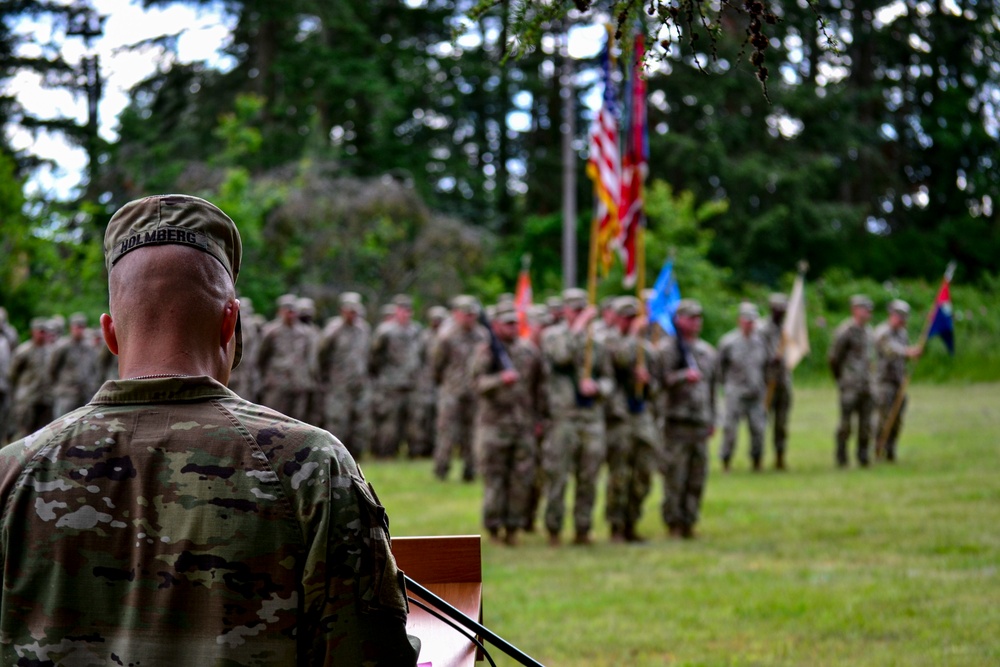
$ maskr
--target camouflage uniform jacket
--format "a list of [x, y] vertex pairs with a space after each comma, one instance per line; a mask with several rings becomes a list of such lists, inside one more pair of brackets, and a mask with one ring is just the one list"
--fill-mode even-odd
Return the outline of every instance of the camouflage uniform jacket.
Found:
[[81, 404], [89, 399], [97, 389], [98, 380], [97, 361], [97, 350], [84, 340], [76, 341], [68, 335], [56, 343], [49, 357], [47, 375], [52, 387], [52, 394], [57, 397], [66, 398], [82, 398]]
[[630, 414], [639, 414], [646, 410], [654, 388], [652, 384], [656, 381], [657, 356], [651, 342], [641, 338], [643, 349], [643, 363], [651, 375], [650, 383], [643, 386], [641, 395], [637, 393], [638, 388], [635, 373], [638, 360], [639, 339], [632, 335], [616, 333], [613, 335], [608, 335], [603, 339], [609, 347], [615, 378], [615, 390], [609, 402], [609, 419], [621, 421], [627, 419]]
[[609, 355], [605, 346], [595, 339], [591, 339], [591, 377], [598, 383], [599, 393], [589, 400], [579, 395], [578, 388], [585, 359], [587, 335], [586, 330], [575, 334], [567, 322], [561, 322], [544, 330], [541, 342], [547, 396], [546, 401], [550, 417], [566, 416], [579, 408], [588, 408], [592, 403], [601, 402], [612, 395], [615, 389], [613, 371]]
[[[0, 336], [0, 401], [2, 401], [2, 397], [9, 392], [10, 388], [9, 378], [11, 362], [11, 352], [9, 344], [5, 337]], [[0, 425], [0, 431], [4, 427]], [[2, 434], [0, 434], [0, 439], [2, 439]]]
[[453, 326], [437, 340], [431, 351], [431, 362], [435, 384], [439, 392], [455, 397], [469, 397], [474, 395], [475, 389], [472, 374], [472, 360], [477, 348], [488, 338], [488, 334], [482, 326], [477, 323], [471, 329], [467, 330], [460, 326]]
[[368, 364], [369, 373], [381, 388], [406, 390], [414, 388], [420, 366], [420, 327], [412, 322], [404, 327], [394, 320], [389, 320], [379, 325], [373, 335]]
[[876, 378], [878, 383], [898, 385], [902, 383], [906, 375], [907, 352], [909, 348], [908, 334], [905, 328], [893, 329], [887, 321], [875, 328], [874, 335], [877, 352], [877, 365]]
[[371, 335], [370, 324], [358, 316], [351, 324], [339, 317], [331, 321], [324, 330], [319, 346], [318, 361], [321, 382], [324, 387], [336, 386], [346, 389], [362, 389], [367, 380], [367, 363]]
[[765, 380], [769, 383], [773, 381], [777, 386], [791, 386], [792, 374], [784, 362], [782, 327], [769, 319], [761, 323], [758, 330], [766, 345], [768, 361], [765, 372]]
[[313, 339], [307, 326], [298, 322], [287, 325], [279, 319], [267, 324], [262, 331], [257, 360], [263, 388], [275, 389], [304, 390], [310, 388], [312, 383], [312, 371]]
[[719, 380], [723, 385], [727, 396], [746, 398], [763, 397], [765, 388], [764, 373], [768, 358], [767, 347], [762, 337], [755, 330], [747, 337], [738, 329], [734, 329], [723, 336], [718, 345]]
[[332, 435], [246, 401], [207, 376], [106, 382], [91, 402], [0, 452], [3, 582], [0, 610], [0, 664], [133, 665], [413, 665], [416, 660], [405, 634], [407, 607], [401, 577], [391, 553], [386, 513], [346, 449]]
[[502, 383], [500, 363], [494, 357], [489, 342], [483, 342], [477, 347], [471, 367], [476, 389], [480, 397], [477, 417], [480, 424], [494, 426], [509, 426], [517, 428], [529, 428], [541, 420], [539, 408], [545, 403], [542, 394], [542, 372], [541, 355], [537, 347], [528, 340], [518, 338], [511, 344], [503, 344], [519, 376], [515, 383], [509, 385]]
[[10, 384], [14, 400], [18, 402], [40, 401], [47, 396], [48, 388], [47, 365], [50, 349], [47, 345], [36, 345], [33, 341], [29, 340], [19, 344], [12, 357], [10, 372]]
[[871, 390], [872, 376], [872, 364], [874, 352], [874, 340], [871, 327], [858, 325], [853, 319], [848, 319], [839, 325], [835, 331], [828, 353], [828, 361], [832, 372], [840, 388], [862, 389]]
[[700, 339], [687, 344], [688, 351], [693, 358], [702, 376], [698, 383], [687, 382], [686, 375], [688, 368], [686, 360], [676, 337], [663, 338], [660, 346], [661, 356], [660, 369], [662, 381], [665, 388], [666, 406], [665, 416], [668, 423], [701, 426], [714, 426], [716, 417], [717, 353], [711, 345]]

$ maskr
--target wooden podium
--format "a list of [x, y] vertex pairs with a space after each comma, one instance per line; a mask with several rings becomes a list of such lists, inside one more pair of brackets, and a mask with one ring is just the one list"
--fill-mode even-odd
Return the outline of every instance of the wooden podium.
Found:
[[[477, 622], [482, 622], [482, 588], [481, 539], [478, 535], [436, 537], [393, 537], [392, 550], [399, 568], [409, 577]], [[433, 667], [471, 667], [478, 658], [476, 646], [457, 630], [411, 603], [406, 632], [419, 638], [422, 645], [417, 665], [429, 664]], [[410, 596], [432, 605], [410, 590]]]

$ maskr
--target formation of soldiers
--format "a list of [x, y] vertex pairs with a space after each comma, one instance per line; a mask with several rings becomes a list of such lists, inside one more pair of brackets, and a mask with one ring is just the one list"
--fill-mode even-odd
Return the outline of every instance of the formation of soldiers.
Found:
[[[432, 457], [435, 477], [447, 480], [456, 457], [465, 482], [482, 476], [484, 488], [483, 522], [492, 539], [513, 545], [540, 518], [552, 546], [558, 545], [570, 512], [574, 544], [591, 544], [598, 480], [607, 466], [606, 518], [615, 542], [642, 541], [636, 529], [655, 474], [665, 480], [661, 515], [671, 537], [693, 538], [708, 471], [708, 441], [716, 429], [718, 388], [723, 393], [721, 463], [726, 472], [731, 468], [740, 421], [749, 423], [751, 469], [763, 469], [765, 430], [771, 414], [775, 469], [786, 468], [787, 425], [792, 398], [791, 374], [782, 360], [781, 330], [788, 299], [772, 294], [765, 319], [750, 302], [740, 305], [737, 326], [713, 346], [701, 339], [702, 309], [697, 300], [683, 299], [675, 311], [673, 336], [648, 322], [642, 302], [631, 296], [611, 297], [592, 307], [584, 290], [568, 289], [561, 296], [519, 312], [510, 294], [484, 310], [473, 296], [456, 296], [447, 308], [429, 308], [425, 326], [414, 321], [412, 299], [400, 294], [379, 312], [380, 321], [371, 326], [361, 295], [349, 291], [339, 296], [339, 313], [320, 328], [312, 299], [283, 295], [271, 322], [254, 312], [250, 299], [241, 299], [243, 361], [230, 378], [230, 387], [241, 396], [333, 432], [357, 458]], [[12, 442], [88, 401], [103, 381], [117, 378], [117, 362], [81, 313], [64, 318], [33, 319], [30, 338], [22, 343], [0, 307], [0, 441]], [[910, 308], [901, 300], [890, 303], [888, 322], [871, 331], [871, 299], [853, 297], [851, 318], [837, 329], [828, 357], [840, 390], [841, 420], [836, 439], [836, 462], [846, 466], [852, 416], [858, 415], [858, 463], [867, 466], [873, 409], [881, 416], [876, 432], [885, 432], [883, 457], [894, 460], [904, 400], [897, 400], [907, 360], [920, 352], [907, 344], [905, 323]], [[571, 510], [565, 498], [572, 478], [574, 494]]]

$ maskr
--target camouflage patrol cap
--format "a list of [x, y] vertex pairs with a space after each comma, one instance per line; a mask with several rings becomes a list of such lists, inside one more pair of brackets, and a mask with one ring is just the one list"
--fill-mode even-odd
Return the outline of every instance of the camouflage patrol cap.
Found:
[[514, 302], [515, 300], [515, 295], [509, 292], [505, 292], [500, 294], [497, 298], [497, 303]]
[[908, 317], [910, 314], [910, 307], [908, 303], [900, 299], [893, 299], [888, 305], [888, 312], [897, 314], [903, 317]]
[[298, 314], [309, 316], [315, 316], [316, 309], [314, 300], [307, 297], [302, 297], [296, 300], [295, 309]]
[[380, 308], [379, 313], [382, 318], [385, 318], [394, 316], [396, 311], [396, 304], [385, 304]]
[[48, 320], [43, 317], [35, 317], [30, 320], [30, 329], [35, 330], [48, 330]]
[[298, 305], [298, 297], [293, 294], [284, 294], [277, 299], [277, 305], [279, 308], [283, 308], [295, 311]]
[[613, 309], [616, 307], [615, 304], [618, 297], [614, 295], [606, 296], [599, 301], [599, 309], [603, 311], [610, 308]]
[[773, 310], [786, 310], [788, 305], [788, 299], [786, 295], [782, 293], [772, 293], [768, 298], [769, 307]]
[[873, 302], [867, 295], [857, 294], [850, 297], [850, 305], [852, 308], [857, 307], [865, 308], [869, 310], [873, 310]]
[[518, 315], [514, 302], [504, 301], [499, 303], [495, 306], [495, 310], [493, 318], [498, 322], [503, 323], [518, 323]]
[[479, 307], [477, 300], [473, 296], [463, 294], [455, 297], [451, 300], [451, 305], [452, 309], [468, 314], [477, 314]]
[[618, 297], [613, 302], [613, 306], [617, 314], [622, 317], [636, 317], [639, 313], [639, 308], [640, 304], [637, 297], [627, 295]]
[[87, 318], [85, 314], [78, 312], [72, 314], [69, 319], [70, 325], [81, 326], [86, 327], [87, 323]]
[[342, 309], [351, 310], [357, 313], [363, 313], [364, 309], [361, 295], [356, 292], [345, 292], [339, 295], [339, 304]]
[[744, 302], [740, 304], [738, 312], [740, 319], [754, 321], [758, 319], [759, 315], [758, 308], [752, 303], [748, 302]]
[[[156, 245], [178, 244], [195, 248], [209, 254], [223, 265], [235, 285], [239, 274], [242, 255], [242, 242], [234, 221], [217, 207], [204, 199], [188, 195], [169, 194], [148, 197], [127, 203], [113, 215], [107, 226], [104, 243], [106, 265], [109, 275], [117, 261], [126, 254], [137, 248]], [[232, 368], [236, 368], [241, 361], [243, 349], [241, 316], [238, 316], [235, 333], [235, 354]]]
[[561, 309], [563, 306], [563, 299], [559, 296], [550, 296], [545, 301], [545, 306], [550, 309]]
[[429, 320], [438, 322], [442, 321], [448, 317], [448, 310], [442, 306], [433, 306], [426, 312]]
[[393, 305], [403, 307], [408, 309], [412, 309], [413, 303], [412, 298], [407, 295], [403, 294], [398, 294], [393, 297], [392, 301]]
[[577, 309], [582, 309], [586, 307], [588, 302], [588, 294], [585, 290], [578, 288], [566, 288], [562, 294], [562, 300], [563, 304], [566, 308]]
[[703, 310], [700, 302], [694, 299], [682, 299], [678, 304], [676, 311], [676, 315], [689, 317], [702, 316]]

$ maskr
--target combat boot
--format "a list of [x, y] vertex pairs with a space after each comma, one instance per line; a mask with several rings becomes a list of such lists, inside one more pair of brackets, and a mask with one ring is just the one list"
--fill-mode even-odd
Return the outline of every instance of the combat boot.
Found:
[[762, 468], [762, 462], [760, 456], [752, 457], [752, 468], [754, 472], [760, 472]]
[[776, 457], [775, 468], [778, 470], [785, 470], [786, 468], [784, 456], [784, 451], [780, 451], [776, 453]]
[[592, 544], [592, 540], [590, 536], [588, 531], [584, 531], [578, 530], [574, 539], [574, 545], [583, 546], [589, 546]]
[[507, 528], [505, 537], [504, 542], [507, 546], [513, 547], [518, 546], [519, 543], [518, 532], [517, 528]]
[[558, 531], [553, 531], [549, 530], [548, 541], [549, 546], [554, 547], [559, 547], [561, 544], [560, 536]]

